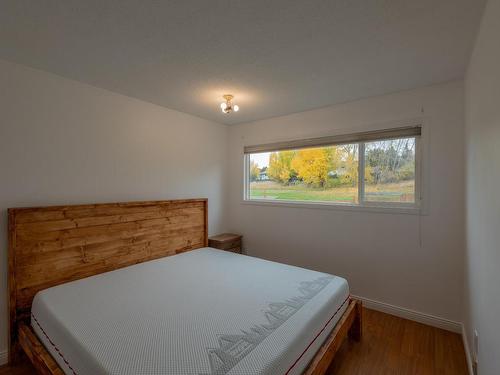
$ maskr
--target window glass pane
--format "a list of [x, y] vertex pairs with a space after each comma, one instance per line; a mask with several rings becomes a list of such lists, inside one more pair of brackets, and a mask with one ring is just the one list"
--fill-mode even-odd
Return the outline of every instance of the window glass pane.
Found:
[[390, 202], [415, 203], [415, 138], [404, 138], [400, 139], [370, 142], [365, 142], [365, 200], [375, 202]]
[[250, 154], [249, 179], [249, 199], [257, 199], [300, 201], [313, 201], [337, 203], [358, 203], [358, 144], [348, 144], [346, 145]]

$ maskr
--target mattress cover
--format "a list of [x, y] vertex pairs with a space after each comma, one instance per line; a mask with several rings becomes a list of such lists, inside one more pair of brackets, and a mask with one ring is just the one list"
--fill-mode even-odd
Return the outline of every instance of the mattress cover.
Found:
[[31, 323], [35, 332], [66, 374], [121, 374], [153, 375], [158, 374], [198, 375], [301, 374], [347, 307], [349, 292], [346, 280], [336, 276], [210, 248], [204, 248], [185, 253], [139, 264], [61, 285], [39, 292], [33, 301]]

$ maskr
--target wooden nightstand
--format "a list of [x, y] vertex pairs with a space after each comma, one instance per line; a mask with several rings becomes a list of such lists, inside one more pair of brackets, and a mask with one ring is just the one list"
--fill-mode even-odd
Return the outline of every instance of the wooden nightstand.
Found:
[[233, 252], [242, 254], [242, 236], [237, 234], [228, 233], [224, 233], [215, 236], [209, 237], [208, 242], [209, 247], [213, 247], [214, 248]]

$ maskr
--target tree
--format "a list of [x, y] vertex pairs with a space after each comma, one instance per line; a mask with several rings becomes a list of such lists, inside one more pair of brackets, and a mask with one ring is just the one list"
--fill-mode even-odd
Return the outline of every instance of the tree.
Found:
[[330, 150], [326, 148], [316, 148], [312, 149], [306, 149], [297, 151], [297, 152], [291, 163], [292, 168], [297, 172], [298, 177], [302, 179], [307, 184], [319, 187], [324, 187], [328, 177], [329, 166], [331, 165], [332, 154]]
[[414, 155], [415, 141], [412, 137], [403, 139], [373, 142], [366, 150], [366, 163], [365, 176], [370, 176], [373, 183], [388, 183], [414, 179], [415, 167], [415, 153]]
[[291, 164], [293, 159], [295, 155], [295, 151], [282, 151], [271, 153], [269, 161], [269, 166], [267, 172], [268, 177], [272, 180], [286, 184], [289, 183], [291, 179], [296, 176], [296, 172], [292, 168]]
[[343, 184], [355, 186], [357, 184], [358, 176], [358, 146], [355, 144], [347, 144], [336, 147], [338, 157], [337, 165], [341, 164], [345, 169], [346, 173], [340, 178]]
[[252, 182], [256, 181], [259, 177], [260, 170], [257, 163], [255, 163], [252, 159], [250, 162], [250, 181]]

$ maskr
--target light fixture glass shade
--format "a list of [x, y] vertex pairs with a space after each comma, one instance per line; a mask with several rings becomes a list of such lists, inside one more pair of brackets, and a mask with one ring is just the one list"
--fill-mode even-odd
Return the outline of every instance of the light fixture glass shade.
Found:
[[239, 110], [239, 106], [232, 103], [233, 95], [232, 95], [226, 94], [228, 95], [223, 95], [223, 98], [226, 100], [220, 104], [220, 107], [223, 113], [228, 114], [233, 112], [237, 112]]

